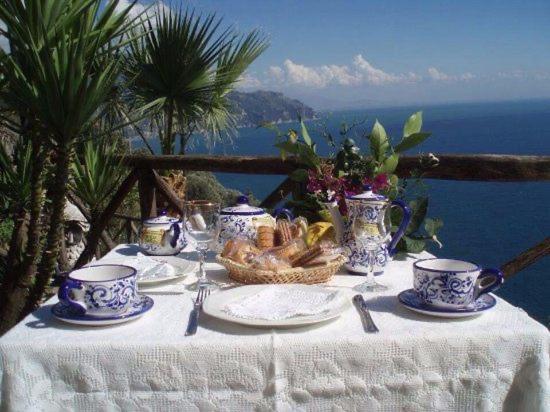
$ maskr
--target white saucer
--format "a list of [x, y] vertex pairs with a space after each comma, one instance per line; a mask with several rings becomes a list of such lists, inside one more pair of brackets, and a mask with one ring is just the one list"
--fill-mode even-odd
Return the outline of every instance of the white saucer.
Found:
[[446, 309], [435, 307], [424, 302], [412, 288], [399, 293], [398, 298], [400, 303], [408, 309], [425, 315], [447, 318], [459, 318], [477, 316], [493, 308], [496, 304], [496, 300], [491, 294], [484, 294], [479, 297], [473, 305], [467, 307], [454, 309]]
[[154, 303], [153, 299], [145, 295], [139, 295], [139, 297], [133, 305], [126, 313], [109, 317], [97, 317], [78, 313], [69, 306], [62, 302], [59, 302], [54, 305], [51, 310], [54, 317], [64, 322], [78, 325], [95, 326], [103, 326], [117, 324], [127, 322], [138, 318], [151, 309]]

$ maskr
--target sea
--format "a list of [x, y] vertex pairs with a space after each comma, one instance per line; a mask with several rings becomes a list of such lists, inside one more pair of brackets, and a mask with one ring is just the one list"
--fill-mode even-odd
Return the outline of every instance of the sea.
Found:
[[[339, 132], [342, 122], [356, 125], [349, 134], [360, 147], [368, 148], [368, 141], [362, 136], [371, 129], [376, 118], [383, 125], [394, 143], [401, 139], [404, 121], [415, 111], [423, 111], [423, 130], [433, 133], [423, 144], [408, 153], [479, 153], [541, 155], [550, 155], [550, 100], [528, 101], [448, 104], [321, 112], [318, 119], [306, 122], [311, 135], [318, 144], [318, 154], [328, 155], [336, 150], [328, 145], [322, 134], [329, 132], [339, 142]], [[466, 182], [425, 179], [423, 189], [429, 197], [429, 216], [443, 219], [444, 225], [438, 235], [443, 247], [431, 246], [429, 251], [440, 257], [456, 258], [475, 262], [484, 267], [498, 267], [550, 235], [550, 182], [505, 183], [485, 182]], [[543, 324], [550, 327], [550, 255], [507, 280], [496, 293], [512, 304], [520, 307]], [[275, 133], [264, 128], [241, 128], [232, 142], [209, 147], [198, 139], [192, 146], [191, 153], [203, 153], [237, 155], [278, 155], [278, 150], [274, 147]], [[218, 179], [227, 187], [253, 193], [255, 197], [261, 199], [266, 196], [283, 180], [285, 176], [265, 176], [258, 170], [258, 175], [217, 174]], [[282, 133], [290, 128], [299, 129], [297, 123], [278, 124]]]

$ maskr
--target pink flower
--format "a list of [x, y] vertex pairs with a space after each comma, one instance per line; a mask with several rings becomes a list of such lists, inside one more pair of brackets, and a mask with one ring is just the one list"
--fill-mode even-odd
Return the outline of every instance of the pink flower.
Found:
[[388, 178], [386, 174], [382, 173], [374, 177], [374, 179], [366, 178], [363, 180], [363, 184], [370, 185], [372, 188], [373, 192], [377, 192], [388, 187], [389, 185]]

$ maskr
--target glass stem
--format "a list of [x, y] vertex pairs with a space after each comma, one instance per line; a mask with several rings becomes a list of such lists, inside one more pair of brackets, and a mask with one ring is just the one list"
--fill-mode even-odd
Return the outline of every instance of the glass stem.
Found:
[[197, 249], [199, 256], [199, 283], [206, 281], [206, 277], [205, 262], [207, 249], [199, 248], [197, 248]]
[[376, 251], [370, 248], [367, 252], [367, 274], [366, 283], [368, 284], [372, 284], [376, 283], [375, 281], [374, 272], [374, 268], [376, 257]]

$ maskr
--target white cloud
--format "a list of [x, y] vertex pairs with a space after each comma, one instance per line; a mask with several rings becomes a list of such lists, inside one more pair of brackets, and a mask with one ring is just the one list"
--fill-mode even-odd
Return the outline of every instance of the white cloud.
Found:
[[267, 75], [272, 78], [276, 81], [281, 83], [284, 79], [285, 74], [283, 69], [281, 67], [277, 66], [270, 66], [268, 70]]
[[428, 74], [432, 80], [437, 81], [469, 81], [475, 78], [476, 76], [469, 72], [464, 73], [460, 75], [450, 75], [445, 73], [434, 67], [430, 67], [428, 70]]
[[451, 79], [450, 76], [440, 71], [436, 68], [435, 67], [432, 67], [428, 68], [428, 73], [430, 77], [434, 80], [442, 81], [446, 81]]
[[497, 77], [501, 79], [520, 79], [525, 77], [525, 73], [524, 72], [520, 70], [515, 70], [517, 71], [505, 72], [499, 72], [497, 73]]
[[420, 75], [411, 72], [404, 74], [396, 74], [388, 73], [374, 66], [359, 54], [355, 56], [351, 67], [347, 65], [336, 65], [308, 66], [297, 63], [289, 59], [285, 60], [282, 67], [278, 66], [271, 66], [267, 72], [267, 76], [273, 81], [278, 84], [285, 83], [315, 88], [322, 88], [332, 85], [352, 86], [364, 84], [369, 84], [378, 86], [387, 84], [405, 82], [416, 82], [422, 79]]
[[[134, 18], [145, 12], [147, 9], [147, 15], [152, 16], [156, 14], [161, 10], [167, 11], [169, 8], [163, 1], [158, 1], [151, 5], [148, 5], [138, 2], [133, 6], [129, 13], [129, 18]], [[131, 0], [120, 0], [116, 7], [116, 11], [120, 12], [124, 10], [133, 3]]]
[[285, 74], [287, 81], [293, 84], [298, 84], [311, 87], [322, 88], [326, 86], [329, 80], [322, 72], [320, 68], [309, 67], [295, 63], [289, 59], [284, 61], [284, 66], [286, 71]]
[[354, 59], [354, 65], [360, 72], [364, 77], [367, 83], [378, 85], [390, 83], [395, 83], [403, 80], [403, 76], [396, 75], [384, 72], [383, 70], [376, 68], [370, 64], [367, 60], [365, 60], [361, 54], [357, 54]]
[[238, 79], [237, 86], [238, 88], [243, 89], [257, 89], [261, 87], [262, 86], [262, 82], [256, 77], [252, 75], [245, 73]]

